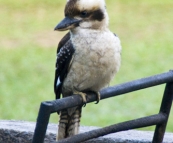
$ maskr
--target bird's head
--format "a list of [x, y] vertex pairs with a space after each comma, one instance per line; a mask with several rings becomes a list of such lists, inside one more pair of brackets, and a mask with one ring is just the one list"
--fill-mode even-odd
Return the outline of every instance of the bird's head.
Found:
[[65, 17], [55, 28], [55, 30], [62, 31], [68, 30], [72, 30], [76, 28], [91, 29], [103, 29], [107, 27], [108, 25], [108, 15], [106, 9], [105, 0], [67, 0], [67, 3], [65, 7]]

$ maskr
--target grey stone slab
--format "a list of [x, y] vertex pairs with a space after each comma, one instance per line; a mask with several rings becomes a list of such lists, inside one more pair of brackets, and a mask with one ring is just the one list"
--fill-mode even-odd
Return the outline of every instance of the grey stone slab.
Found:
[[[0, 123], [0, 143], [31, 143], [35, 126], [36, 123], [32, 122], [20, 121], [16, 121], [10, 120], [12, 121], [1, 120]], [[129, 130], [131, 131], [127, 131], [111, 134], [95, 139], [89, 140], [91, 141], [87, 141], [84, 143], [151, 143], [153, 136], [153, 132], [149, 131], [145, 131]], [[57, 130], [57, 124], [49, 124], [48, 126], [47, 133], [45, 139], [45, 143], [53, 143], [55, 140], [55, 138]], [[173, 143], [173, 133], [166, 133], [164, 139], [163, 143]], [[94, 129], [96, 129], [99, 127], [89, 127], [81, 126], [80, 131], [81, 133], [84, 132], [90, 131]]]

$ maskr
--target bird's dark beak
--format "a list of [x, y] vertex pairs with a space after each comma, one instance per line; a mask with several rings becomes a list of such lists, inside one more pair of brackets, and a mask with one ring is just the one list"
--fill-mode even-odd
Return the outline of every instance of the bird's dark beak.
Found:
[[71, 29], [78, 26], [81, 21], [81, 20], [76, 19], [67, 17], [66, 17], [53, 29], [59, 31], [63, 31]]

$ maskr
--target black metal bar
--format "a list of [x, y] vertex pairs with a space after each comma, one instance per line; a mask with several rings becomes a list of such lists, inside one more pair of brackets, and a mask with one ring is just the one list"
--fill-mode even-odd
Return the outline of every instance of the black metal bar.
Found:
[[143, 78], [129, 82], [117, 85], [118, 86], [109, 87], [111, 88], [106, 88], [102, 90], [101, 91], [102, 96], [101, 99], [104, 99], [109, 97], [113, 97], [113, 96], [127, 93], [143, 89], [150, 87], [156, 86], [159, 85], [170, 82], [173, 82], [173, 70], [169, 70], [171, 71], [164, 73], [152, 76], [145, 78]]
[[[168, 72], [149, 77], [140, 79], [125, 83], [115, 86], [106, 88], [100, 91], [101, 100], [104, 99], [112, 97], [135, 91], [146, 88], [162, 84], [170, 82], [173, 82], [173, 71], [170, 71]], [[53, 107], [52, 113], [55, 112], [59, 111], [63, 109], [72, 107], [80, 105], [84, 104], [83, 103], [81, 96], [77, 95], [74, 95], [72, 96], [50, 102], [52, 103], [54, 108]], [[96, 101], [97, 97], [95, 94], [91, 93], [90, 92], [87, 96], [87, 103], [91, 102]]]
[[44, 142], [44, 138], [46, 133], [47, 127], [49, 120], [52, 108], [52, 104], [48, 102], [42, 102], [40, 106], [39, 112], [37, 120], [37, 123], [35, 129], [33, 138], [32, 143], [42, 143]]
[[158, 124], [156, 127], [153, 139], [153, 142], [151, 143], [162, 143], [164, 135], [166, 129], [167, 123], [169, 116], [172, 104], [173, 94], [173, 82], [171, 83], [167, 83], [164, 94], [162, 101], [161, 107], [160, 109], [160, 113], [161, 113], [165, 114], [166, 118], [165, 122], [161, 123], [163, 124]]
[[87, 132], [76, 135], [69, 138], [64, 139], [57, 142], [58, 143], [80, 143], [88, 140], [91, 139], [106, 135], [112, 133], [121, 132], [119, 131], [124, 131], [137, 128], [145, 127], [154, 125], [163, 123], [164, 121], [165, 123], [166, 118], [165, 114], [161, 113], [159, 114], [158, 114], [150, 116], [137, 119], [120, 123], [113, 125], [98, 129], [97, 129]]

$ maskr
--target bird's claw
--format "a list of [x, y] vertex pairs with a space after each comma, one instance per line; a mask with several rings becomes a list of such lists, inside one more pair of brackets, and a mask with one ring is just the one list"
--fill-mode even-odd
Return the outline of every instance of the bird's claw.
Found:
[[95, 92], [97, 96], [97, 100], [95, 104], [98, 104], [100, 100], [100, 93], [99, 92]]
[[84, 103], [83, 106], [84, 108], [86, 105], [86, 103]]
[[80, 95], [82, 97], [83, 103], [83, 107], [85, 107], [87, 102], [86, 97], [87, 94], [85, 93], [76, 91], [74, 94]]
[[[86, 97], [87, 94], [82, 92], [76, 91], [73, 93], [79, 95], [82, 97], [83, 103], [83, 107], [85, 107], [87, 102]], [[97, 100], [95, 104], [98, 104], [100, 100], [100, 93], [98, 92], [93, 91], [97, 96]]]

